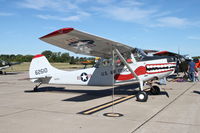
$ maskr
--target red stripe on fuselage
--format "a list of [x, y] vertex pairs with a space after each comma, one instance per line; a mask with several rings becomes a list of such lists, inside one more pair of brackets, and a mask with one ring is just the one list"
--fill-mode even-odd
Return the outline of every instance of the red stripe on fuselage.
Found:
[[[115, 80], [129, 80], [134, 78], [134, 76], [131, 72], [131, 74], [121, 75], [122, 74], [117, 74], [114, 76]], [[141, 75], [146, 74], [146, 68], [143, 66], [138, 67], [135, 71], [136, 75], [139, 75], [137, 76]]]
[[[135, 71], [136, 75], [141, 76], [139, 75], [150, 74], [154, 74], [163, 73], [171, 71], [173, 71], [173, 69], [168, 70], [164, 71], [156, 72], [147, 72], [146, 67], [142, 66], [138, 67]], [[129, 80], [134, 78], [134, 76], [131, 72], [130, 74], [122, 75], [124, 74], [116, 74], [114, 77], [115, 80]], [[171, 65], [169, 64], [174, 65], [177, 63], [162, 63], [160, 64], [148, 64], [145, 66], [151, 66], [166, 65]]]

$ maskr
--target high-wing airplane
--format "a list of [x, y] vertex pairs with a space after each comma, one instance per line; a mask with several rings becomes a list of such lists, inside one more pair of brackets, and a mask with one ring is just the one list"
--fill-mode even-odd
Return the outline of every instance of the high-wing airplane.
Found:
[[0, 74], [6, 75], [6, 72], [4, 71], [3, 70], [8, 68], [14, 65], [21, 64], [17, 62], [8, 62], [1, 60], [0, 61]]
[[[83, 32], [77, 30], [73, 28], [64, 28], [53, 32], [40, 38], [42, 40], [46, 42], [65, 49], [79, 54], [101, 57], [98, 61], [94, 67], [90, 68], [72, 71], [67, 71], [59, 70], [50, 65], [50, 64], [44, 55], [36, 55], [32, 60], [29, 71], [29, 75], [32, 82], [39, 83], [34, 89], [36, 92], [40, 84], [70, 84], [79, 85], [102, 86], [106, 86], [139, 83], [140, 87], [139, 90], [140, 90], [136, 96], [138, 101], [142, 102], [147, 101], [148, 97], [147, 93], [143, 89], [144, 84], [153, 80], [163, 78], [173, 73], [176, 65], [174, 57], [153, 57], [146, 56], [142, 50], [135, 48], [113, 41], [96, 36]], [[160, 87], [149, 84], [151, 88], [150, 90], [152, 94], [160, 94]]]

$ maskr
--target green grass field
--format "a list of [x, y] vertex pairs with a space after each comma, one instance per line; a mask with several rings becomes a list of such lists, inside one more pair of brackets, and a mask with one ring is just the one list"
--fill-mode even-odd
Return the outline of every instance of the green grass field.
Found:
[[[29, 70], [30, 62], [25, 62], [18, 65], [15, 65], [5, 70], [7, 72], [19, 72], [28, 71]], [[84, 65], [72, 65], [65, 63], [51, 63], [51, 65], [59, 69], [79, 69], [84, 68]]]

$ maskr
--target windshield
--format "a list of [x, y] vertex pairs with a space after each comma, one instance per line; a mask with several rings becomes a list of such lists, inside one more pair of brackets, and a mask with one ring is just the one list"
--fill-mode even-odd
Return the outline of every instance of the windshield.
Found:
[[147, 56], [147, 54], [141, 49], [135, 48], [131, 50], [131, 51], [133, 55], [136, 60], [137, 61], [141, 61], [143, 58]]
[[[133, 55], [136, 60], [137, 61], [141, 61], [144, 57], [148, 56], [146, 54], [142, 49], [135, 48], [131, 50], [123, 53], [121, 53], [123, 57], [127, 62], [128, 63], [132, 63], [133, 61], [131, 57], [131, 53]], [[95, 67], [101, 67], [112, 66], [112, 58], [108, 59], [104, 59], [102, 58], [97, 61], [95, 61], [96, 63]], [[117, 55], [115, 55], [115, 66], [120, 66], [124, 65], [123, 63]]]

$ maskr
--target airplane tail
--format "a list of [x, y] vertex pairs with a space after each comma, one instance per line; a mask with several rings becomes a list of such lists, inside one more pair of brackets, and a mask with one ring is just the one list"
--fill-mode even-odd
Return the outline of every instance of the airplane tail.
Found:
[[57, 69], [50, 65], [49, 61], [47, 59], [44, 55], [37, 55], [35, 56], [34, 56], [31, 62], [29, 69], [29, 77], [33, 83], [34, 82], [38, 79], [41, 78], [47, 78], [52, 77], [52, 72], [55, 72]]

